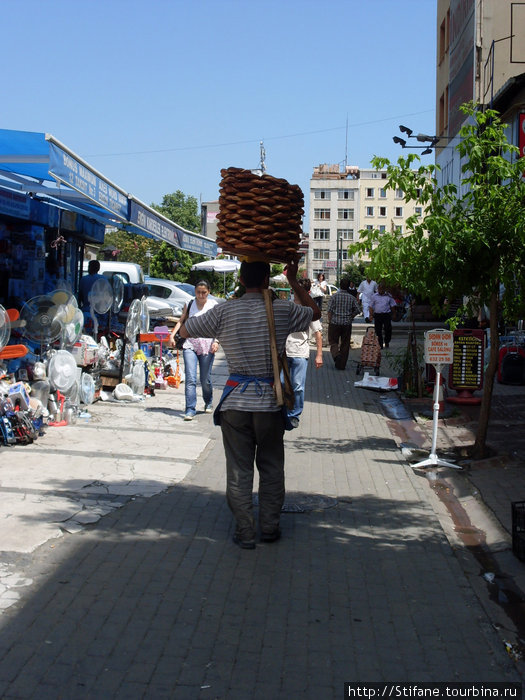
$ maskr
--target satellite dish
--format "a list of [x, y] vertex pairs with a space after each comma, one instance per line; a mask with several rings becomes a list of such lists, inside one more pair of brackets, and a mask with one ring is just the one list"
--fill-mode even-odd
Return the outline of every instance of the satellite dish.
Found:
[[141, 333], [148, 333], [150, 326], [150, 320], [149, 309], [146, 302], [145, 297], [141, 301], [140, 323], [140, 327], [139, 329]]
[[66, 350], [59, 350], [54, 353], [50, 359], [47, 371], [48, 376], [52, 389], [60, 391], [66, 396], [73, 389], [77, 381], [77, 367], [76, 362], [72, 354]]
[[4, 348], [7, 344], [9, 340], [11, 328], [10, 319], [4, 307], [0, 304], [0, 350]]
[[134, 299], [130, 305], [126, 325], [125, 333], [126, 337], [130, 342], [134, 343], [137, 335], [140, 329], [141, 316], [142, 312], [142, 302], [138, 299]]
[[124, 288], [125, 282], [122, 276], [117, 273], [113, 275], [112, 281], [113, 301], [111, 308], [112, 313], [118, 313], [122, 306], [124, 298]]
[[79, 396], [81, 402], [87, 405], [91, 404], [94, 400], [95, 392], [95, 383], [92, 376], [88, 372], [83, 372], [80, 383]]
[[59, 308], [51, 296], [47, 295], [41, 295], [35, 297], [24, 303], [20, 312], [20, 324], [24, 336], [34, 341], [42, 343], [51, 343], [55, 341], [60, 337], [62, 329], [62, 324], [56, 316]]

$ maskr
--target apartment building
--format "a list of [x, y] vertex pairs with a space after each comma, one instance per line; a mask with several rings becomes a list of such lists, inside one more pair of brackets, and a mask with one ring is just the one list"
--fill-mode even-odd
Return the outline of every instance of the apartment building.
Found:
[[369, 169], [361, 170], [356, 166], [348, 166], [342, 169], [337, 165], [322, 164], [315, 168], [310, 183], [307, 271], [311, 278], [322, 272], [328, 282], [335, 283], [339, 278], [346, 264], [353, 261], [347, 250], [350, 244], [359, 240], [359, 230], [364, 229], [377, 229], [384, 232], [398, 231], [404, 233], [406, 229], [406, 219], [415, 214], [422, 216], [421, 206], [413, 202], [407, 203], [401, 190], [386, 189], [387, 171]]
[[438, 0], [437, 7], [436, 107], [436, 135], [443, 138], [436, 150], [436, 163], [440, 165], [441, 175], [437, 178], [440, 184], [453, 183], [458, 184], [460, 180], [460, 159], [455, 147], [460, 139], [458, 133], [464, 121], [464, 116], [459, 109], [461, 104], [473, 100], [486, 108], [494, 108], [502, 114], [504, 122], [509, 124], [507, 138], [525, 153], [525, 2], [516, 2], [512, 0]]

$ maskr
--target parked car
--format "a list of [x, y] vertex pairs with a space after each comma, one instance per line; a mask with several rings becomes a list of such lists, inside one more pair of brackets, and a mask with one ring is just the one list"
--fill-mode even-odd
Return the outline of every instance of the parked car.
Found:
[[[145, 280], [145, 284], [148, 290], [149, 295], [170, 301], [174, 300], [186, 303], [195, 297], [195, 289], [194, 285], [177, 281], [150, 277], [146, 276]], [[219, 303], [225, 300], [210, 294], [209, 298], [213, 299]]]
[[[168, 317], [180, 317], [184, 304], [190, 296], [178, 299], [167, 299], [164, 295], [158, 296], [150, 294], [146, 284], [142, 268], [139, 264], [129, 262], [109, 261], [100, 261], [100, 273], [113, 285], [114, 276], [120, 278], [124, 285], [124, 300], [119, 315], [120, 321], [125, 322], [130, 303], [135, 298], [145, 297], [151, 320], [156, 321]], [[88, 261], [84, 261], [83, 273], [87, 275]]]
[[327, 294], [331, 296], [332, 295], [339, 291], [338, 287], [332, 284], [328, 283], [326, 284], [327, 288]]

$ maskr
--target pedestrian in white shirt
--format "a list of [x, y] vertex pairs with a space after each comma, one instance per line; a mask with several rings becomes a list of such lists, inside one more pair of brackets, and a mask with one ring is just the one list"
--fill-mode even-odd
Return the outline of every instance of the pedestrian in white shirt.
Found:
[[358, 292], [360, 295], [364, 319], [367, 324], [370, 320], [370, 302], [373, 294], [377, 292], [378, 288], [377, 283], [368, 277], [361, 282], [358, 288]]

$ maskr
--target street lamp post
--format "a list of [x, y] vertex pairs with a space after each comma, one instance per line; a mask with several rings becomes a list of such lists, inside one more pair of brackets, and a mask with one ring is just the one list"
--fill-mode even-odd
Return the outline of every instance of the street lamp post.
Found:
[[337, 279], [339, 283], [342, 275], [342, 236], [341, 231], [338, 231], [337, 238], [337, 266], [336, 270], [337, 274]]

